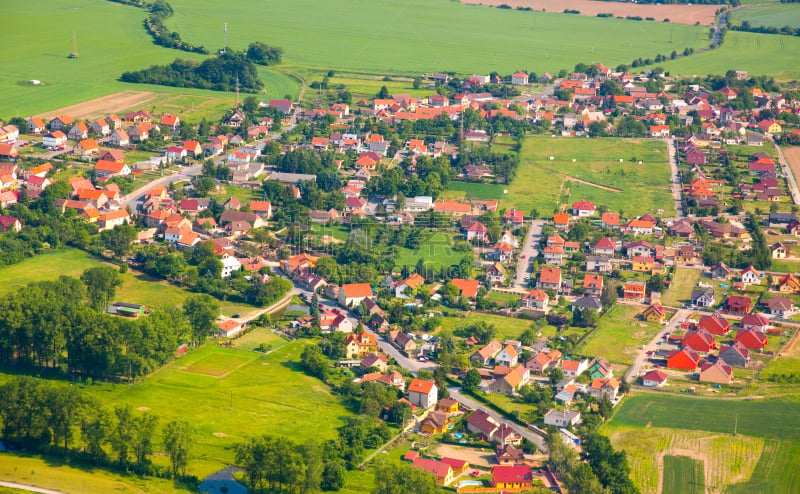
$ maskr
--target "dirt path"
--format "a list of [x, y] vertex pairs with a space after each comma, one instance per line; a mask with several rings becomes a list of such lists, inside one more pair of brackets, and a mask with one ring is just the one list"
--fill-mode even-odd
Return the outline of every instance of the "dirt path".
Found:
[[116, 112], [120, 112], [148, 102], [157, 97], [158, 93], [147, 91], [143, 91], [127, 90], [58, 109], [38, 115], [46, 119], [50, 119], [56, 116], [63, 115], [68, 115], [76, 119], [89, 119], [96, 118]]
[[570, 181], [579, 183], [601, 189], [621, 194], [622, 190], [606, 186], [601, 185], [570, 176], [561, 174], [559, 175], [564, 178], [565, 181]]
[[694, 25], [697, 21], [704, 25], [713, 25], [715, 18], [715, 12], [720, 5], [671, 5], [637, 4], [625, 2], [582, 0], [461, 0], [463, 3], [477, 5], [491, 6], [508, 5], [515, 8], [520, 7], [532, 8], [536, 10], [557, 13], [561, 13], [566, 9], [578, 10], [582, 15], [595, 16], [601, 13], [610, 13], [617, 17], [636, 16], [644, 18], [651, 17], [660, 22], [667, 18], [673, 23]]
[[[704, 491], [708, 494], [709, 492], [707, 485], [709, 479], [711, 478], [710, 463], [706, 454], [700, 453], [693, 450], [677, 448], [672, 448], [659, 453], [657, 458], [658, 476], [657, 494], [662, 494], [663, 490], [664, 468], [664, 456], [668, 455], [673, 456], [685, 456], [703, 462], [704, 474], [704, 481], [706, 484], [704, 487]], [[672, 493], [664, 493], [668, 494]]]
[[5, 487], [43, 494], [65, 494], [60, 491], [51, 490], [23, 484], [16, 483], [14, 482], [0, 481], [0, 487]]

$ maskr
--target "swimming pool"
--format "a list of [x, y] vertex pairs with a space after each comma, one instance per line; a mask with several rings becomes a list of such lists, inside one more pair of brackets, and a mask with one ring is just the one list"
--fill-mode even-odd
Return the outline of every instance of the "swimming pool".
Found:
[[458, 483], [457, 487], [459, 488], [469, 486], [479, 486], [477, 487], [483, 486], [483, 482], [479, 480], [463, 480]]

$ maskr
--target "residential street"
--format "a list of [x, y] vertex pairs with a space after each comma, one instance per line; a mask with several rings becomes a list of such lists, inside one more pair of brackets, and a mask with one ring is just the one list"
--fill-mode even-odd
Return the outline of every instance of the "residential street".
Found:
[[798, 187], [796, 178], [784, 155], [780, 147], [771, 136], [770, 139], [777, 152], [780, 166], [783, 173], [787, 178], [791, 194], [793, 204], [800, 204], [800, 191]]
[[682, 206], [681, 194], [682, 190], [682, 185], [679, 172], [677, 166], [677, 156], [675, 140], [671, 138], [665, 140], [668, 152], [668, 160], [671, 171], [671, 186], [675, 209], [677, 217], [680, 218], [685, 216]]
[[651, 351], [655, 352], [658, 348], [657, 344], [662, 338], [663, 333], [667, 331], [671, 332], [679, 328], [680, 324], [692, 314], [697, 311], [685, 309], [679, 309], [674, 315], [667, 325], [665, 325], [663, 330], [659, 331], [650, 342], [644, 345], [644, 349], [641, 349], [634, 359], [631, 366], [624, 376], [625, 382], [633, 383], [640, 376], [647, 361], [648, 356], [646, 352]]
[[202, 170], [202, 165], [197, 165], [183, 168], [178, 172], [156, 179], [138, 188], [126, 196], [126, 198], [123, 203], [123, 207], [130, 206], [132, 210], [136, 211], [140, 202], [142, 202], [143, 196], [149, 190], [158, 185], [162, 185], [169, 186], [169, 184], [183, 180], [189, 180], [193, 177], [201, 174]]
[[528, 233], [518, 259], [515, 282], [513, 286], [526, 291], [529, 283], [524, 279], [530, 276], [529, 265], [538, 255], [538, 247], [541, 241], [541, 236], [543, 228], [546, 223], [544, 220], [533, 220], [529, 228]]

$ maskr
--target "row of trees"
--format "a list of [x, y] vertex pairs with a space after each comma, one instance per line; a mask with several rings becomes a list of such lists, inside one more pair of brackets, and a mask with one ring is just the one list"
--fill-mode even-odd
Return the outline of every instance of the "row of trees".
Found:
[[170, 4], [163, 0], [155, 0], [152, 4], [141, 0], [110, 0], [115, 2], [133, 6], [149, 10], [150, 14], [145, 18], [144, 23], [145, 28], [152, 37], [155, 44], [184, 51], [205, 54], [209, 51], [202, 46], [196, 46], [183, 40], [178, 32], [169, 31], [164, 24], [163, 21], [173, 15], [173, 10]]
[[[30, 377], [15, 377], [0, 386], [0, 424], [3, 439], [26, 447], [61, 455], [76, 454], [96, 464], [130, 469], [143, 474], [161, 473], [151, 465], [151, 457], [155, 451], [160, 418], [150, 413], [137, 413], [129, 406], [118, 406], [111, 410], [102, 407], [94, 397], [78, 388]], [[193, 428], [186, 420], [174, 420], [160, 427], [164, 451], [169, 458], [173, 478], [183, 477], [192, 447]]]

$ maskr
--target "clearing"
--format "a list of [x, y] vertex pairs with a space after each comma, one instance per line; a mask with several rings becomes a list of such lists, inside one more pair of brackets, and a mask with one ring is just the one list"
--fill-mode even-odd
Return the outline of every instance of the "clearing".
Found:
[[663, 458], [663, 482], [661, 492], [668, 493], [699, 494], [705, 494], [704, 460], [700, 459], [695, 459], [689, 456], [683, 456], [665, 455]]
[[715, 11], [720, 7], [716, 5], [656, 4], [640, 4], [611, 1], [601, 3], [591, 0], [462, 0], [463, 3], [496, 7], [502, 5], [509, 5], [516, 8], [520, 7], [552, 12], [561, 12], [566, 9], [579, 11], [581, 15], [592, 16], [607, 13], [612, 14], [617, 17], [636, 16], [644, 18], [651, 17], [658, 21], [668, 20], [673, 23], [694, 25], [697, 21], [704, 25], [714, 25]]
[[656, 322], [646, 322], [639, 319], [638, 314], [642, 311], [642, 307], [619, 305], [613, 307], [601, 317], [595, 329], [575, 351], [588, 356], [602, 357], [613, 363], [630, 365], [634, 356], [639, 352], [639, 347], [648, 342], [664, 327]]
[[[573, 138], [530, 136], [524, 140], [521, 155], [521, 162], [517, 175], [508, 187], [508, 193], [502, 197], [503, 206], [528, 211], [535, 209], [544, 214], [549, 213], [561, 205], [569, 205], [578, 200], [588, 200], [598, 205], [607, 205], [613, 212], [622, 210], [629, 216], [647, 213], [655, 214], [658, 209], [663, 209], [666, 214], [673, 214], [673, 203], [670, 191], [670, 173], [667, 161], [666, 144], [657, 140], [608, 138]], [[631, 200], [631, 194], [636, 194], [636, 200]]]
[[701, 277], [702, 271], [695, 269], [678, 267], [672, 275], [670, 287], [666, 290], [662, 296], [661, 303], [666, 306], [679, 307], [690, 300], [692, 292]]

